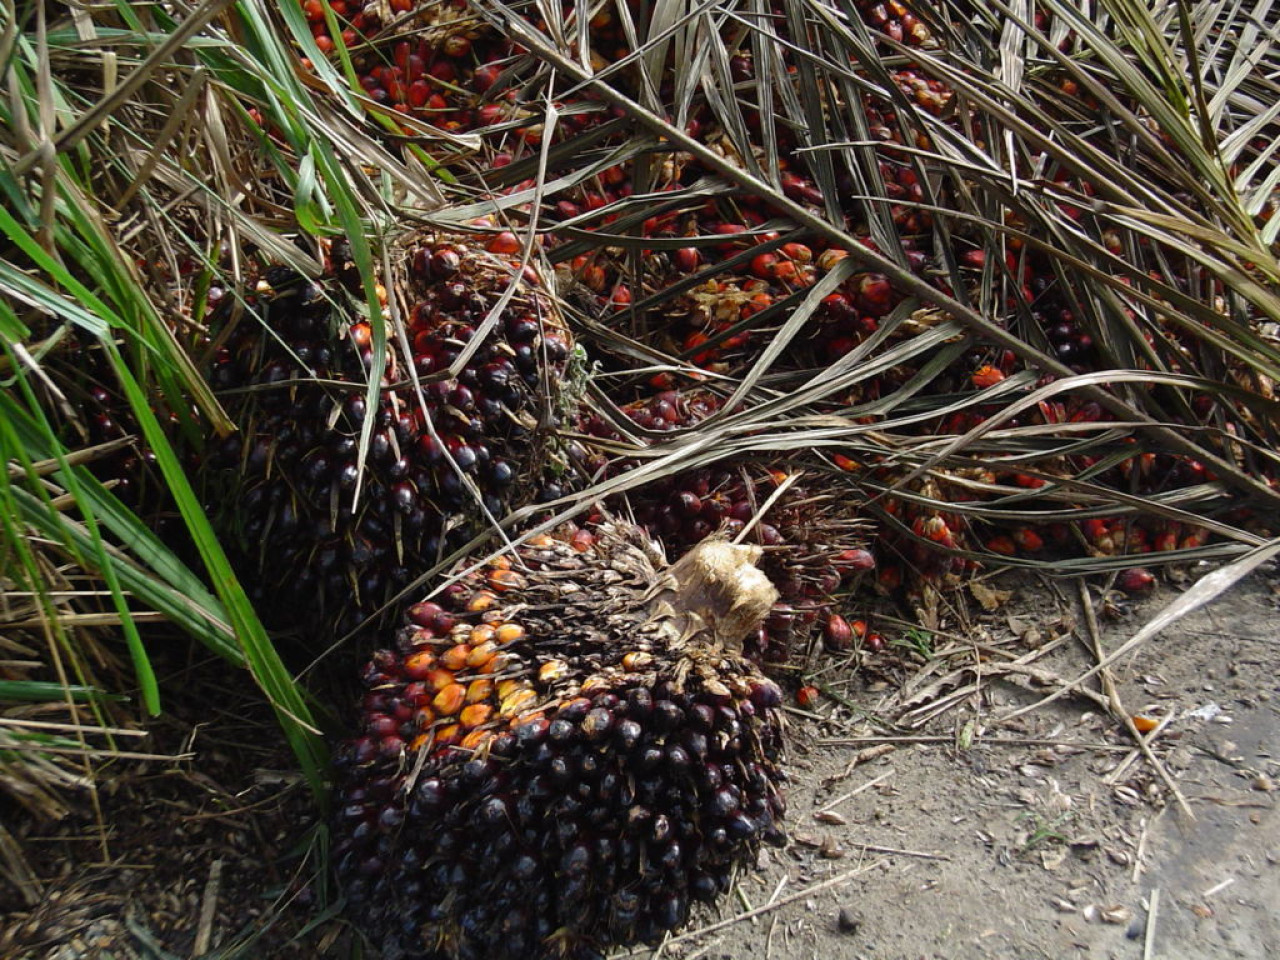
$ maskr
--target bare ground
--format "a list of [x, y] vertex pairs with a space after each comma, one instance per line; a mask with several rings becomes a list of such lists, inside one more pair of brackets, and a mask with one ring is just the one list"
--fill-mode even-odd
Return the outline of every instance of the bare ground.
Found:
[[[920, 612], [935, 629], [908, 636], [884, 623], [884, 633], [899, 640], [880, 653], [813, 659], [813, 677], [828, 693], [818, 708], [792, 716], [790, 847], [762, 852], [758, 869], [745, 872], [736, 894], [656, 952], [676, 960], [710, 960], [1127, 958], [1262, 958], [1280, 954], [1280, 595], [1274, 575], [1254, 577], [1051, 703], [1043, 700], [1098, 662], [1090, 640], [1090, 615], [1073, 587], [1023, 582], [1013, 598], [979, 588], [974, 598], [992, 608], [972, 618], [940, 606]], [[229, 699], [220, 719], [200, 728], [175, 720], [155, 732], [155, 753], [192, 758], [131, 764], [99, 794], [101, 810], [45, 829], [27, 825], [16, 834], [36, 875], [26, 894], [0, 872], [0, 958], [194, 957], [253, 938], [243, 957], [352, 957], [354, 938], [341, 920], [316, 914], [324, 895], [304, 858], [313, 837], [300, 784], [276, 773], [289, 763], [279, 744], [251, 744], [264, 728]], [[1164, 586], [1132, 610], [1091, 593], [1103, 651], [1115, 650], [1178, 592]], [[1144, 755], [1117, 715], [1156, 725]]]
[[[898, 960], [984, 958], [1259, 958], [1280, 956], [1280, 669], [1280, 630], [1274, 581], [1258, 578], [1238, 586], [1217, 605], [1192, 615], [1113, 666], [1116, 693], [1127, 712], [1164, 722], [1150, 749], [1186, 802], [1186, 811], [1122, 726], [1090, 698], [1067, 696], [1003, 723], [1000, 716], [1040, 700], [1055, 687], [1036, 687], [1053, 677], [1074, 679], [1097, 661], [1075, 636], [1036, 659], [1032, 684], [980, 678], [973, 654], [958, 681], [971, 684], [943, 713], [917, 726], [892, 730], [835, 707], [835, 722], [804, 719], [796, 724], [791, 798], [792, 846], [765, 854], [763, 868], [743, 881], [743, 907], [793, 899], [774, 911], [672, 944], [687, 957], [788, 960], [835, 957]], [[1027, 585], [1010, 612], [1003, 606], [971, 626], [970, 635], [991, 640], [991, 650], [1026, 656], [1035, 650], [1002, 642], [1001, 634], [1038, 632], [1041, 644], [1073, 622], [1087, 636], [1081, 609]], [[964, 665], [965, 656], [953, 656], [945, 666], [921, 669], [904, 693], [854, 678], [848, 696], [882, 718], [916, 702], [911, 692]], [[1138, 608], [1102, 624], [1102, 649], [1114, 650], [1176, 593], [1165, 588]], [[920, 706], [931, 709], [946, 700], [945, 685], [930, 687]], [[818, 885], [852, 871], [852, 877], [822, 889]]]

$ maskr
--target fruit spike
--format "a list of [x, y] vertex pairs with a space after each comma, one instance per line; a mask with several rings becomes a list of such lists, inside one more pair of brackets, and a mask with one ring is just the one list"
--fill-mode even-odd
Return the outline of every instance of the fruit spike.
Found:
[[[245, 564], [260, 576], [263, 598], [295, 618], [299, 605], [323, 626], [345, 628], [367, 615], [447, 550], [473, 536], [471, 521], [486, 512], [499, 518], [537, 494], [547, 449], [538, 423], [558, 409], [551, 395], [563, 381], [571, 345], [555, 304], [532, 272], [506, 254], [494, 253], [487, 237], [418, 233], [397, 246], [387, 286], [402, 305], [410, 355], [389, 347], [379, 402], [368, 410], [364, 387], [374, 356], [373, 330], [343, 289], [358, 285], [342, 242], [333, 245], [331, 272], [340, 282], [310, 282], [283, 268], [268, 270], [253, 306], [260, 322], [242, 318], [215, 361], [212, 379], [241, 429], [214, 450], [211, 493], [235, 505], [225, 523], [245, 546]], [[478, 347], [474, 341], [493, 307], [513, 283], [515, 291]], [[363, 466], [359, 454], [362, 430], [373, 419]], [[472, 347], [474, 351], [453, 377], [447, 374]]]
[[[851, 588], [860, 575], [875, 568], [875, 557], [866, 549], [868, 524], [859, 518], [858, 501], [847, 497], [813, 494], [800, 484], [789, 485], [758, 524], [753, 522], [761, 507], [786, 479], [786, 472], [748, 460], [733, 460], [655, 480], [627, 493], [619, 508], [627, 504], [636, 519], [673, 556], [680, 556], [713, 533], [735, 538], [752, 522], [745, 540], [763, 548], [762, 568], [779, 590], [781, 600], [747, 648], [754, 659], [783, 658], [828, 611], [837, 594]], [[717, 413], [724, 401], [711, 391], [699, 388], [685, 391], [665, 390], [651, 398], [623, 406], [620, 410], [640, 427], [659, 433], [691, 427]], [[583, 414], [580, 425], [584, 435], [614, 442], [620, 438], [606, 419], [596, 414]], [[582, 460], [583, 473], [592, 473], [599, 458]], [[626, 469], [625, 462], [613, 464], [612, 470]]]
[[640, 530], [606, 523], [594, 531], [573, 528], [531, 539], [512, 561], [496, 561], [463, 577], [436, 601], [411, 606], [394, 651], [377, 652], [363, 672], [362, 733], [339, 749], [335, 863], [358, 922], [389, 956], [527, 960], [592, 956], [613, 945], [655, 941], [686, 921], [692, 901], [711, 901], [728, 888], [734, 868], [750, 860], [761, 841], [780, 842], [780, 690], [741, 655], [742, 644], [767, 613], [777, 593], [754, 564], [760, 549], [709, 540], [669, 567]]
[[[875, 568], [875, 557], [865, 548], [867, 527], [858, 517], [857, 503], [835, 496], [816, 496], [800, 484], [791, 485], [746, 535], [746, 541], [763, 547], [762, 567], [780, 591], [780, 601], [749, 647], [751, 655], [764, 658], [784, 657], [826, 613], [838, 594], [850, 588], [859, 575]], [[695, 470], [650, 484], [629, 494], [636, 518], [673, 556], [684, 552], [710, 533], [719, 531], [730, 537], [738, 536], [785, 477], [780, 473], [732, 463], [721, 467]]]

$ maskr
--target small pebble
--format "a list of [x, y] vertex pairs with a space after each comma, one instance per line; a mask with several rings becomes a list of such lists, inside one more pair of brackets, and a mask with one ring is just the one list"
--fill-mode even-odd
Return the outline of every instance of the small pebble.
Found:
[[857, 933], [862, 921], [861, 915], [851, 908], [847, 907], [841, 907], [838, 914], [837, 921], [840, 932], [851, 935]]

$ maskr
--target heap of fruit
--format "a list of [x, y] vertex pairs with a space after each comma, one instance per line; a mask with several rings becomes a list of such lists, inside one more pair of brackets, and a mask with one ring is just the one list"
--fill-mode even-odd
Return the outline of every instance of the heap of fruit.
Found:
[[[501, 236], [418, 233], [401, 245], [385, 289], [402, 315], [400, 328], [359, 308], [346, 286], [353, 272], [341, 243], [334, 245], [329, 278], [312, 282], [285, 268], [269, 269], [249, 302], [251, 312], [226, 329], [210, 380], [240, 427], [210, 454], [210, 481], [214, 490], [231, 488], [223, 526], [235, 533], [263, 599], [295, 616], [301, 608], [329, 626], [351, 626], [476, 533], [475, 519], [499, 519], [534, 495], [550, 467], [548, 442], [559, 417], [558, 393], [570, 361], [571, 342], [555, 305], [532, 268], [524, 268]], [[369, 406], [366, 388], [381, 360], [376, 404]], [[408, 352], [394, 332], [403, 328]]]
[[[780, 693], [762, 668], [819, 633], [841, 652], [874, 634], [837, 613], [839, 603], [875, 568], [881, 589], [947, 583], [986, 559], [1172, 551], [1202, 545], [1206, 534], [1174, 511], [1218, 508], [1217, 477], [1192, 455], [1154, 449], [1117, 429], [1096, 380], [1018, 409], [1000, 428], [1022, 432], [964, 450], [969, 460], [930, 453], [1007, 415], [1013, 400], [1070, 375], [1132, 368], [1169, 374], [1150, 389], [1152, 417], [1262, 478], [1275, 477], [1272, 384], [1239, 359], [1251, 324], [1213, 331], [1238, 354], [1168, 318], [1186, 300], [1202, 318], [1235, 309], [1214, 266], [1246, 259], [1187, 233], [1181, 244], [1162, 244], [1155, 229], [1121, 233], [1125, 198], [1104, 182], [1083, 181], [1057, 145], [1078, 129], [1135, 141], [1136, 170], [1169, 138], [1150, 116], [1128, 129], [1091, 96], [1078, 97], [1064, 65], [1031, 58], [1024, 89], [1036, 92], [984, 115], [980, 101], [1004, 81], [945, 49], [963, 3], [913, 10], [901, 2], [727, 5], [656, 24], [643, 0], [539, 4], [501, 11], [520, 38], [493, 26], [482, 0], [284, 0], [309, 24], [308, 51], [336, 56], [393, 152], [425, 158], [442, 194], [494, 204], [518, 229], [540, 230], [532, 268], [515, 233], [447, 208], [388, 251], [380, 301], [364, 291], [348, 247], [332, 242], [323, 277], [266, 268], [246, 293], [215, 290], [211, 383], [240, 430], [212, 445], [204, 461], [210, 500], [263, 610], [330, 641], [519, 508], [718, 438], [713, 421], [768, 410], [728, 439], [763, 441], [697, 451], [698, 469], [681, 469], [626, 492], [637, 527], [562, 528], [481, 565], [407, 611], [393, 648], [375, 653], [362, 675], [359, 732], [338, 750], [334, 861], [362, 926], [390, 957], [586, 958], [615, 945], [654, 942], [687, 920], [692, 902], [714, 900], [763, 843], [780, 839]], [[117, 438], [129, 430], [102, 387], [83, 390], [92, 440]], [[610, 404], [579, 405], [575, 310]], [[1158, 517], [1104, 515], [1108, 491], [1166, 498]], [[1181, 375], [1207, 372], [1233, 384], [1213, 401], [1194, 401]], [[587, 80], [538, 55], [530, 36], [541, 33]], [[1090, 270], [1104, 296], [1078, 297], [1069, 277]], [[123, 484], [146, 457], [136, 451], [112, 469]], [[647, 109], [619, 107], [602, 83]], [[1150, 576], [1120, 578], [1124, 589], [1146, 589]], [[864, 514], [876, 510], [882, 528], [872, 538]]]
[[[735, 456], [628, 491], [636, 521], [675, 556], [701, 557], [706, 536], [743, 534], [779, 591], [707, 675], [699, 652], [645, 631], [678, 621], [691, 604], [657, 609], [637, 571], [645, 551], [620, 534], [572, 530], [466, 575], [437, 602], [414, 606], [395, 650], [378, 653], [367, 671], [361, 735], [342, 749], [338, 862], [354, 903], [390, 955], [577, 957], [616, 943], [650, 941], [683, 920], [690, 899], [711, 898], [777, 817], [775, 694], [750, 663], [794, 649], [799, 626], [841, 651], [861, 632], [833, 606], [874, 566], [883, 590], [956, 582], [984, 559], [1165, 550], [1203, 543], [1202, 531], [1167, 518], [1072, 516], [1078, 483], [1145, 494], [1213, 480], [1196, 458], [1119, 445], [1081, 454], [1080, 437], [1103, 436], [1110, 414], [1082, 389], [1054, 394], [1003, 424], [1025, 441], [916, 469], [918, 448], [935, 449], [1005, 413], [1011, 399], [1068, 375], [1121, 366], [1178, 369], [1193, 347], [1156, 312], [1139, 315], [1116, 283], [1111, 306], [1078, 304], [1065, 271], [1093, 241], [1096, 273], [1196, 285], [1205, 279], [1171, 274], [1169, 251], [1125, 247], [1089, 201], [1108, 187], [1083, 181], [1032, 136], [1007, 158], [1019, 188], [1012, 197], [932, 153], [935, 137], [981, 156], [998, 123], [910, 58], [945, 35], [900, 2], [853, 4], [871, 31], [869, 52], [894, 59], [872, 66], [818, 21], [779, 4], [758, 23], [723, 25], [724, 57], [677, 91], [674, 44], [628, 60], [631, 45], [659, 31], [638, 1], [602, 5], [580, 26], [577, 6], [531, 11], [526, 27], [556, 41], [571, 60], [674, 121], [707, 151], [649, 135], [638, 152], [636, 118], [476, 18], [461, 3], [317, 4], [303, 6], [321, 51], [345, 43], [366, 99], [416, 137], [426, 122], [479, 144], [484, 164], [441, 157], [466, 190], [518, 194], [507, 214], [536, 220], [562, 296], [591, 320], [593, 358], [621, 386], [609, 411], [583, 410], [565, 466], [586, 478], [616, 477], [666, 443], [674, 451], [734, 393], [734, 414], [810, 388], [804, 416], [844, 431], [850, 445], [798, 453], [788, 437], [754, 461]], [[419, 458], [411, 484], [370, 474], [370, 528], [319, 531], [348, 552], [314, 555], [333, 592], [377, 558], [357, 596], [376, 595], [441, 553], [439, 517], [462, 511], [468, 475], [491, 482], [493, 420], [465, 414], [483, 401], [459, 373], [457, 386], [433, 384], [426, 397], [463, 432], [421, 448], [463, 468], [441, 474]], [[839, 475], [868, 493], [883, 527], [873, 542], [856, 518], [863, 497], [816, 498], [807, 478]], [[1090, 99], [1063, 103], [1054, 93], [1041, 116], [1020, 118], [1028, 131], [1095, 126]], [[1022, 238], [1063, 213], [1083, 240], [1059, 259]], [[1120, 322], [1140, 325], [1149, 351], [1122, 358], [1100, 331]], [[976, 310], [990, 325], [981, 333], [930, 305], [929, 288]], [[1180, 396], [1165, 421], [1201, 428], [1224, 422]], [[568, 337], [544, 330], [540, 357], [555, 379]], [[736, 183], [708, 155], [777, 184], [774, 195]], [[996, 226], [946, 212], [956, 192], [965, 192], [965, 213], [991, 206]], [[379, 425], [399, 458], [401, 408], [393, 403]], [[480, 484], [477, 504], [498, 518], [515, 505]], [[567, 91], [552, 135], [539, 98]], [[436, 376], [463, 335], [418, 371]], [[587, 132], [581, 151], [537, 148]], [[424, 511], [429, 537], [400, 546]], [[1052, 69], [1028, 78], [1028, 89], [1053, 88]], [[1242, 420], [1221, 435], [1257, 437]], [[312, 498], [336, 489], [324, 470]], [[332, 418], [349, 442], [359, 423]], [[840, 240], [812, 225], [816, 217], [847, 236]], [[792, 472], [805, 476], [772, 500]]]
[[707, 541], [669, 567], [640, 530], [606, 523], [594, 531], [572, 527], [531, 539], [515, 556], [465, 573], [435, 601], [410, 606], [395, 648], [376, 653], [364, 673], [363, 732], [339, 751], [338, 871], [367, 931], [381, 941], [386, 956], [479, 958], [589, 957], [610, 945], [654, 941], [686, 920], [691, 902], [715, 899], [762, 841], [780, 841], [780, 690], [743, 656], [743, 643], [758, 629], [777, 594], [754, 565], [760, 548]]
[[[668, 355], [690, 372], [735, 377], [752, 368], [815, 285], [843, 272], [767, 369], [779, 392], [815, 370], [852, 356], [876, 372], [823, 399], [824, 409], [868, 425], [885, 414], [866, 410], [901, 393], [966, 398], [953, 415], [894, 426], [895, 440], [955, 435], [979, 425], [998, 405], [971, 401], [974, 395], [1019, 374], [1034, 373], [1042, 386], [1053, 377], [975, 335], [947, 369], [916, 381], [941, 347], [880, 368], [876, 361], [943, 318], [921, 319], [921, 305], [884, 272], [844, 263], [855, 251], [788, 223], [766, 196], [715, 179], [703, 158], [658, 140], [644, 153], [576, 178], [582, 153], [551, 153], [539, 219], [562, 289], [611, 330], [624, 330], [653, 355]], [[775, 160], [779, 192], [942, 290], [980, 304], [1002, 326], [1078, 373], [1122, 364], [1096, 331], [1110, 319], [1079, 309], [1058, 265], [1015, 233], [1033, 226], [1010, 210], [1000, 245], [945, 212], [953, 179], [920, 159], [943, 124], [952, 136], [981, 146], [984, 117], [909, 53], [918, 48], [945, 59], [939, 11], [898, 3], [858, 2], [872, 50], [886, 58], [881, 72], [849, 60], [861, 83], [832, 86], [832, 108], [798, 122], [796, 88], [803, 75], [794, 50], [768, 34], [814, 52], [815, 62], [850, 56], [815, 21], [776, 7], [767, 28], [726, 27], [717, 83], [733, 86], [735, 107], [718, 102], [700, 87], [676, 91], [673, 42], [663, 60], [625, 61], [607, 73], [611, 83], [634, 98], [645, 87], [689, 135], [745, 170]], [[400, 445], [416, 446], [423, 426], [407, 423], [404, 402], [380, 410], [363, 479], [369, 502], [353, 505], [365, 521], [341, 520], [332, 489], [354, 490], [361, 463], [351, 453], [362, 415], [358, 397], [320, 430], [332, 449], [257, 440], [222, 452], [254, 473], [241, 532], [264, 554], [310, 565], [326, 606], [339, 596], [366, 611], [402, 583], [421, 557], [436, 557], [475, 531], [449, 522], [457, 513], [499, 516], [514, 503], [499, 490], [513, 461], [470, 426], [452, 438], [424, 440], [426, 464], [405, 464]], [[308, 0], [300, 7], [322, 54], [344, 44], [370, 109], [474, 135], [489, 169], [440, 158], [466, 186], [518, 192], [532, 184], [534, 156], [546, 130], [538, 98], [548, 67], [462, 2]], [[937, 493], [981, 507], [1000, 499], [1026, 505], [1026, 493], [1096, 469], [1097, 458], [1048, 455], [981, 470], [896, 486], [904, 471], [889, 448], [880, 456], [859, 455], [855, 479], [874, 483], [886, 526], [885, 586], [967, 573], [977, 555], [1044, 557], [1047, 550], [1103, 553], [1196, 544], [1204, 534], [1186, 523], [1108, 518], [1100, 525], [1061, 519], [1040, 530], [1005, 524], [989, 509], [979, 521], [925, 502]], [[542, 10], [529, 14], [528, 28], [565, 39], [568, 54], [597, 71], [626, 58], [635, 42], [659, 31], [636, 1], [593, 8], [588, 25], [569, 4], [562, 24]], [[1027, 194], [1076, 195], [1081, 203], [1050, 199], [1113, 256], [1135, 252], [1083, 203], [1098, 190], [1048, 152], [1015, 157]], [[592, 161], [635, 138], [636, 125], [597, 91], [564, 83], [555, 137], [583, 134]], [[1171, 469], [1152, 471], [1137, 448], [1093, 481], [1135, 492], [1162, 492], [1214, 479], [1192, 456], [1163, 454]], [[1028, 410], [1013, 426], [1035, 429], [1108, 421], [1096, 402], [1069, 393]], [[670, 373], [631, 380], [628, 396], [661, 412], [640, 425], [656, 432], [684, 418], [669, 389], [677, 380]], [[238, 389], [321, 367], [267, 351], [254, 372], [234, 361], [225, 382]], [[1051, 68], [1031, 85], [1055, 119], [1078, 128], [1099, 107], [1087, 97], [1067, 104], [1054, 91], [1061, 72]], [[289, 456], [307, 460], [305, 476], [292, 485], [260, 482]], [[1147, 334], [1153, 350], [1175, 358], [1191, 349], [1168, 327]], [[1172, 411], [1206, 436], [1219, 427], [1222, 410]], [[492, 398], [460, 373], [457, 399], [481, 410]], [[356, 354], [340, 341], [318, 345], [304, 333], [301, 345], [346, 361]], [[609, 369], [635, 364], [604, 344], [598, 359]], [[952, 289], [957, 273], [937, 268], [948, 258], [968, 269], [969, 281]], [[554, 383], [563, 335], [542, 360]], [[637, 192], [665, 198], [651, 209], [637, 214]], [[863, 142], [858, 151], [813, 149], [824, 142]], [[449, 405], [448, 388], [435, 382], [426, 401]], [[460, 470], [437, 470], [453, 442]], [[694, 541], [651, 526], [674, 549]], [[358, 385], [364, 371], [358, 364], [335, 377]], [[700, 530], [716, 521], [700, 514], [685, 525]], [[1036, 29], [1051, 29], [1047, 13], [1036, 10]], [[353, 322], [351, 338], [378, 341]], [[465, 477], [474, 453], [476, 489]]]
[[[562, 293], [639, 346], [629, 354], [600, 341], [598, 359], [612, 373], [637, 365], [634, 358], [669, 356], [685, 375], [633, 376], [618, 404], [640, 398], [627, 414], [653, 435], [708, 416], [716, 402], [669, 389], [692, 378], [766, 374], [778, 393], [838, 360], [870, 371], [815, 401], [815, 409], [870, 428], [892, 417], [893, 397], [920, 396], [953, 413], [895, 421], [883, 450], [818, 457], [820, 467], [846, 469], [873, 490], [885, 531], [877, 543], [883, 588], [955, 579], [986, 558], [1137, 552], [1196, 546], [1205, 534], [1191, 524], [1142, 517], [1064, 518], [1057, 481], [1081, 477], [1131, 493], [1163, 493], [1215, 480], [1193, 456], [1113, 448], [1106, 456], [1024, 455], [1008, 467], [941, 465], [904, 485], [897, 450], [916, 437], [952, 437], [979, 426], [1003, 404], [973, 398], [1013, 377], [1044, 387], [1055, 378], [1019, 354], [970, 333], [944, 370], [928, 367], [957, 337], [888, 364], [879, 360], [945, 320], [883, 271], [852, 265], [859, 248], [795, 226], [764, 194], [722, 181], [701, 156], [657, 139], [646, 151], [577, 178], [581, 153], [550, 153], [539, 219]], [[950, 295], [981, 304], [995, 323], [1078, 374], [1125, 364], [1097, 332], [1112, 319], [1076, 302], [1060, 263], [1017, 235], [1036, 226], [1010, 208], [999, 243], [946, 212], [953, 179], [923, 161], [939, 131], [982, 147], [985, 117], [909, 54], [915, 47], [945, 58], [936, 12], [896, 3], [856, 3], [883, 71], [849, 60], [863, 84], [834, 86], [829, 96], [844, 106], [797, 122], [795, 85], [802, 82], [795, 51], [752, 29], [726, 29], [722, 83], [734, 87], [732, 110], [701, 88], [675, 90], [674, 44], [642, 70], [626, 56], [653, 30], [640, 4], [624, 0], [592, 10], [588, 50], [579, 50], [578, 8], [565, 7], [563, 24], [531, 14], [529, 29], [566, 38], [570, 54], [597, 71], [621, 60], [608, 81], [633, 98], [645, 87], [692, 138], [746, 171], [772, 161], [780, 194]], [[517, 503], [500, 486], [526, 474], [500, 446], [526, 440], [527, 418], [514, 438], [501, 435], [511, 424], [480, 415], [494, 400], [474, 368], [458, 372], [458, 387], [429, 382], [425, 404], [462, 412], [453, 435], [427, 436], [393, 381], [410, 364], [437, 373], [458, 343], [408, 357], [388, 356], [390, 405], [380, 410], [361, 474], [361, 399], [353, 393], [349, 412], [321, 399], [323, 427], [298, 431], [288, 414], [265, 412], [250, 444], [222, 451], [251, 475], [241, 532], [261, 553], [315, 570], [299, 588], [367, 612], [403, 583], [421, 564], [469, 538], [471, 516], [501, 517]], [[362, 92], [375, 108], [474, 136], [489, 169], [442, 157], [466, 187], [518, 192], [533, 184], [535, 152], [547, 130], [537, 101], [548, 66], [463, 3], [309, 3], [301, 6], [322, 53], [346, 45]], [[643, 523], [675, 552], [720, 524], [721, 479], [691, 474], [636, 493]], [[1081, 180], [1051, 151], [1014, 158], [1029, 195], [1069, 216], [1110, 255], [1137, 260], [1138, 253], [1084, 203], [1104, 188]], [[633, 139], [637, 126], [598, 92], [570, 83], [573, 93], [556, 102], [558, 139], [582, 134], [593, 161]], [[1100, 436], [1110, 416], [1095, 401], [1068, 391], [1025, 411], [1010, 425], [1066, 442], [1092, 423]], [[810, 20], [778, 8], [768, 30], [822, 59], [850, 54]], [[232, 362], [225, 384], [239, 390], [321, 367], [270, 354], [271, 344], [250, 363]], [[787, 601], [827, 599], [849, 574], [836, 565], [778, 581]], [[1031, 85], [1056, 120], [1078, 128], [1096, 101], [1064, 102], [1055, 93], [1059, 70]], [[1174, 370], [1194, 345], [1156, 317], [1147, 336], [1152, 355]], [[311, 348], [350, 360], [380, 340], [353, 321], [348, 341], [319, 346], [302, 333], [298, 358]], [[998, 505], [1027, 506], [1041, 489], [1057, 508], [1049, 524], [1003, 523]], [[1223, 409], [1177, 402], [1169, 417], [1212, 436], [1223, 420]], [[562, 372], [562, 332], [514, 359], [530, 368], [542, 360], [552, 384]], [[812, 523], [789, 532], [766, 518], [755, 537], [779, 531], [783, 544], [803, 553], [815, 545]], [[774, 349], [781, 326], [822, 282], [827, 290], [781, 349]], [[767, 497], [769, 480], [760, 473], [729, 498], [733, 507]], [[568, 465], [596, 478], [607, 459], [597, 448]], [[822, 141], [864, 143], [858, 151], [813, 150]], [[279, 311], [329, 308], [280, 296]], [[508, 256], [519, 244], [508, 238], [480, 244]], [[333, 378], [359, 385], [364, 360]], [[553, 426], [553, 417], [535, 417], [534, 441]], [[1252, 435], [1250, 425], [1231, 423], [1223, 435]], [[368, 501], [343, 500], [358, 482]], [[1048, 15], [1036, 10], [1036, 29], [1050, 30]], [[301, 432], [302, 444], [265, 436]], [[646, 209], [637, 192], [665, 198]], [[250, 420], [270, 402], [254, 396]], [[549, 498], [564, 490], [559, 478], [547, 484]], [[520, 204], [509, 211], [518, 219], [535, 211]], [[267, 482], [297, 469], [298, 481]]]

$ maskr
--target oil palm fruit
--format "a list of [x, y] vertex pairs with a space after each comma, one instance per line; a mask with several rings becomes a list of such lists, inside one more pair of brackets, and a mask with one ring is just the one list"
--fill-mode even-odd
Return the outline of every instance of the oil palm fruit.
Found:
[[760, 625], [777, 593], [755, 565], [760, 548], [705, 541], [671, 566], [641, 530], [606, 522], [594, 530], [572, 527], [531, 539], [513, 556], [465, 574], [438, 598], [411, 606], [394, 648], [377, 652], [363, 672], [362, 733], [339, 748], [335, 861], [356, 916], [389, 957], [588, 958], [613, 945], [654, 941], [686, 921], [692, 902], [716, 899], [762, 841], [781, 841], [780, 690], [742, 655], [743, 643]]
[[[223, 526], [240, 542], [245, 565], [267, 603], [331, 627], [351, 627], [455, 546], [468, 541], [486, 515], [498, 519], [536, 493], [550, 452], [544, 440], [556, 426], [556, 395], [570, 358], [570, 341], [555, 304], [531, 268], [524, 269], [495, 237], [418, 233], [398, 246], [385, 287], [402, 312], [403, 340], [389, 322], [382, 348], [366, 313], [357, 309], [348, 289], [354, 270], [341, 243], [333, 247], [329, 276], [312, 282], [285, 268], [268, 269], [249, 304], [253, 317], [241, 317], [215, 358], [211, 378], [241, 430], [217, 445], [211, 457], [211, 490], [224, 503]], [[365, 390], [377, 348], [386, 351], [378, 402], [370, 409]]]
[[67, 416], [65, 438], [69, 443], [100, 447], [102, 453], [88, 461], [94, 474], [131, 508], [151, 514], [164, 502], [163, 487], [154, 468], [154, 457], [140, 441], [141, 431], [126, 400], [108, 386], [112, 378], [92, 349], [74, 342], [65, 352], [68, 369], [68, 381], [76, 386], [74, 390], [68, 390], [68, 402], [63, 411]]

